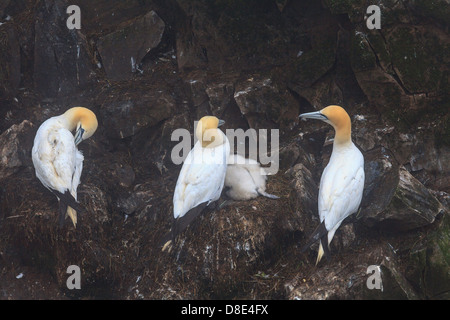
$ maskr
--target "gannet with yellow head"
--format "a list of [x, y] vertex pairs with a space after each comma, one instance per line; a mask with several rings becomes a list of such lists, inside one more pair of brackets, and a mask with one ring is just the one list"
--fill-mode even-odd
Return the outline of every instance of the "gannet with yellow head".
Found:
[[[203, 211], [203, 209], [211, 203], [219, 199], [223, 188], [226, 173], [228, 157], [230, 153], [230, 145], [226, 135], [218, 128], [225, 122], [213, 116], [205, 116], [199, 120], [196, 128], [195, 135], [198, 140], [185, 159], [177, 180], [173, 198], [173, 207], [174, 223], [172, 227], [171, 234], [172, 240], [180, 232], [184, 230], [191, 221]], [[163, 242], [167, 244], [167, 238]]]
[[301, 114], [299, 117], [303, 119], [316, 119], [321, 120], [333, 126], [335, 134], [332, 153], [328, 164], [323, 171], [320, 182], [318, 201], [318, 210], [321, 223], [311, 236], [307, 244], [303, 247], [302, 251], [306, 250], [311, 244], [320, 239], [319, 249], [316, 264], [320, 261], [324, 253], [328, 254], [329, 250], [329, 244], [332, 240], [336, 231], [339, 227], [345, 218], [354, 213], [358, 210], [363, 194], [365, 174], [364, 171], [364, 159], [362, 154], [359, 149], [355, 146], [351, 139], [351, 121], [347, 112], [341, 106], [331, 105], [319, 111]]
[[[59, 201], [59, 223], [61, 227], [68, 214], [76, 228], [77, 221], [77, 211], [83, 210], [77, 202], [77, 188], [80, 182], [80, 178], [82, 170], [84, 157], [77, 147], [80, 142], [87, 139], [93, 135], [97, 128], [98, 124], [95, 114], [89, 109], [82, 107], [75, 107], [66, 111], [64, 114], [50, 118], [43, 122], [37, 131], [32, 150], [32, 159], [35, 169], [36, 175], [43, 185], [55, 194]], [[75, 136], [70, 132], [75, 131]]]

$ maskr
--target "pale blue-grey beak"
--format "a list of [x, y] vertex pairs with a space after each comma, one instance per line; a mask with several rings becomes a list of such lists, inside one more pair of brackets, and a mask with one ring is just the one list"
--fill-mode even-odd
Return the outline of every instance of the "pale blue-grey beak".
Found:
[[303, 120], [308, 119], [316, 119], [324, 121], [329, 119], [319, 111], [315, 111], [317, 112], [312, 112], [300, 114], [299, 117], [300, 118]]
[[85, 130], [80, 126], [77, 130], [75, 134], [75, 145], [77, 146], [83, 139], [82, 140], [83, 134]]
[[222, 125], [226, 123], [224, 122], [226, 121], [222, 120], [219, 119], [218, 127], [222, 126]]

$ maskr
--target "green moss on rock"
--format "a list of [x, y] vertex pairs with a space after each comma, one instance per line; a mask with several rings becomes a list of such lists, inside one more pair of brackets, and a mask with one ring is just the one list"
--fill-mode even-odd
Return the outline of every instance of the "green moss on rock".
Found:
[[302, 87], [308, 87], [322, 76], [334, 66], [337, 42], [336, 39], [336, 34], [332, 33], [322, 37], [311, 51], [306, 52], [293, 63], [291, 68], [287, 70], [288, 74], [287, 78], [293, 83]]
[[410, 281], [419, 289], [424, 293], [426, 298], [450, 300], [450, 222], [449, 215], [446, 214], [440, 224], [439, 228], [427, 237], [425, 245], [421, 244], [420, 249], [412, 251], [410, 258], [407, 274]]
[[440, 85], [440, 81], [443, 76], [442, 66], [440, 64], [445, 58], [445, 49], [449, 46], [444, 46], [430, 31], [422, 35], [414, 30], [414, 28], [401, 26], [395, 29], [388, 37], [388, 44], [393, 64], [399, 74], [404, 85], [411, 93], [422, 92], [430, 92], [435, 91]]
[[411, 0], [411, 6], [416, 13], [425, 17], [431, 18], [445, 25], [449, 25], [450, 7], [448, 1], [442, 0], [432, 0], [434, 1], [426, 0]]
[[376, 58], [372, 50], [370, 49], [369, 44], [366, 39], [364, 34], [360, 32], [355, 32], [351, 39], [351, 63], [352, 69], [356, 72], [370, 70], [376, 67]]
[[363, 7], [364, 2], [366, 1], [356, 0], [328, 0], [324, 1], [325, 4], [333, 14], [338, 14], [351, 13], [357, 6], [358, 8]]

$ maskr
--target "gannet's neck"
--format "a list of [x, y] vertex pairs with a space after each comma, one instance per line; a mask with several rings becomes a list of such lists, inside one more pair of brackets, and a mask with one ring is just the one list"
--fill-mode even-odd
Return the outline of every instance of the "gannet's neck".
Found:
[[223, 144], [224, 142], [224, 135], [220, 129], [217, 128], [224, 122], [213, 116], [205, 116], [199, 120], [195, 133], [198, 140], [200, 141], [203, 148], [214, 148]]
[[85, 108], [79, 107], [75, 107], [66, 111], [62, 116], [62, 117], [65, 121], [67, 126], [68, 131], [72, 131], [77, 127], [78, 123], [82, 122], [86, 117], [87, 119]]
[[217, 129], [209, 129], [204, 132], [202, 137], [201, 142], [203, 148], [214, 148], [223, 144], [224, 144], [224, 139], [222, 131], [220, 129], [216, 128]]
[[348, 118], [348, 121], [344, 121], [341, 123], [336, 124], [334, 123], [332, 124], [335, 130], [334, 145], [338, 147], [344, 147], [349, 146], [352, 144], [351, 135], [351, 127], [350, 118]]
[[327, 120], [323, 120], [331, 125], [332, 125], [335, 131], [334, 143], [339, 146], [341, 145], [344, 146], [352, 144], [351, 135], [351, 121], [350, 117], [346, 111], [342, 107], [333, 105], [325, 108], [320, 112], [326, 116]]

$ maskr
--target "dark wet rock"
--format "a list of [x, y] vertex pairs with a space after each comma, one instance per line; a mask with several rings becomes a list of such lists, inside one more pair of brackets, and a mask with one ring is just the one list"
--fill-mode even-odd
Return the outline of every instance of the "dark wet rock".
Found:
[[352, 140], [363, 153], [380, 147], [381, 146], [385, 145], [385, 141], [388, 140], [395, 128], [387, 123], [383, 123], [378, 120], [378, 116], [371, 114], [354, 114], [352, 117]]
[[90, 82], [92, 67], [89, 51], [89, 47], [85, 37], [81, 31], [75, 29], [69, 30], [66, 25], [67, 16], [66, 10], [69, 5], [67, 1], [60, 0], [58, 1], [43, 1], [39, 3], [35, 24], [34, 53], [34, 71], [33, 75], [34, 83], [38, 91], [45, 97], [55, 97], [69, 94], [80, 88], [84, 88]]
[[[390, 73], [385, 72], [382, 68], [377, 65], [377, 56], [373, 53], [366, 36], [360, 32], [356, 32], [352, 39], [352, 66], [354, 73], [359, 85], [366, 95], [371, 103], [372, 103], [383, 112], [389, 108], [395, 111], [400, 105], [405, 106], [410, 106], [412, 102], [413, 98], [404, 93], [400, 85]], [[387, 97], [395, 97], [395, 100], [387, 99]]]
[[130, 79], [136, 73], [142, 72], [140, 65], [144, 57], [153, 49], [158, 46], [160, 42], [165, 29], [165, 24], [155, 11], [151, 11], [140, 18], [136, 19], [123, 28], [100, 38], [97, 45], [107, 77], [112, 80], [123, 80]]
[[292, 196], [295, 200], [294, 205], [295, 210], [294, 212], [297, 217], [295, 224], [291, 224], [293, 231], [313, 232], [318, 223], [317, 205], [318, 191], [318, 186], [311, 171], [308, 166], [302, 163], [298, 163], [287, 171], [286, 175], [291, 178], [290, 183], [293, 190]]
[[108, 136], [117, 139], [123, 139], [137, 134], [145, 128], [151, 127], [170, 117], [175, 107], [175, 101], [173, 97], [166, 92], [161, 90], [155, 91], [149, 90], [148, 92], [132, 98], [127, 98], [127, 96], [115, 97], [108, 97], [103, 102], [105, 107], [99, 112], [103, 119], [105, 128], [108, 130]]
[[397, 139], [389, 139], [388, 143], [396, 158], [400, 163], [407, 167], [410, 172], [414, 174], [416, 178], [429, 188], [436, 190], [441, 190], [447, 192], [450, 190], [450, 148], [445, 145], [439, 145], [438, 141], [434, 141], [434, 135], [431, 127], [418, 127], [415, 133], [400, 133]]
[[[19, 45], [18, 34], [12, 23], [7, 23], [4, 25], [0, 26], [0, 41], [1, 45], [0, 54], [0, 100], [14, 97], [18, 90], [21, 78], [20, 46]], [[1, 10], [0, 15], [1, 17]]]
[[134, 189], [131, 195], [125, 199], [120, 199], [117, 201], [117, 205], [122, 214], [126, 216], [137, 214], [139, 218], [139, 216], [148, 212], [152, 205], [148, 203], [152, 201], [154, 194], [144, 185], [137, 185]]
[[115, 163], [112, 169], [113, 174], [119, 183], [122, 187], [128, 187], [132, 186], [135, 179], [135, 174], [132, 167], [130, 165], [126, 164], [122, 164]]
[[[389, 243], [371, 244], [371, 251], [362, 250], [354, 255], [351, 259], [356, 259], [359, 263], [351, 263], [347, 261], [337, 261], [326, 265], [319, 269], [311, 275], [309, 274], [298, 273], [294, 278], [285, 283], [285, 288], [290, 299], [301, 300], [349, 299], [375, 299], [384, 300], [415, 299], [419, 298], [415, 291], [402, 274], [398, 260]], [[379, 286], [371, 286], [375, 283], [372, 277], [376, 272], [379, 277]]]
[[233, 73], [222, 77], [219, 79], [213, 79], [207, 82], [205, 91], [208, 97], [209, 109], [212, 115], [214, 115], [221, 119], [225, 120], [225, 125], [226, 129], [243, 129], [245, 132], [249, 127], [249, 123], [245, 116], [242, 113], [234, 97], [235, 89], [235, 84], [237, 80], [237, 75]]
[[[179, 144], [182, 143], [191, 147], [194, 145], [193, 131], [194, 125], [194, 119], [186, 110], [181, 111], [161, 123], [153, 127], [148, 127], [140, 131], [137, 135], [132, 138], [131, 145], [131, 150], [134, 162], [143, 168], [136, 172], [137, 176], [144, 174], [144, 175], [153, 170], [160, 175], [164, 175], [175, 170], [177, 173], [181, 168], [179, 163], [174, 163], [172, 156], [173, 149]], [[181, 137], [173, 133], [178, 129], [186, 130], [190, 133], [189, 137], [189, 141], [185, 141], [183, 136]], [[177, 153], [174, 157], [181, 157]]]
[[365, 167], [365, 184], [361, 206], [361, 214], [365, 217], [374, 217], [383, 211], [388, 205], [393, 196], [395, 189], [399, 182], [398, 171], [399, 173], [399, 167], [393, 156], [389, 151], [382, 147], [364, 153]]
[[22, 168], [31, 164], [31, 151], [34, 138], [33, 134], [34, 132], [34, 125], [29, 121], [25, 120], [18, 125], [14, 125], [12, 126], [0, 135], [0, 180], [13, 174]]
[[445, 26], [449, 25], [448, 19], [446, 19], [450, 13], [450, 9], [448, 5], [450, 3], [446, 0], [440, 0], [432, 2], [429, 2], [425, 0], [417, 0], [415, 1], [408, 1], [408, 8], [417, 16], [428, 20], [428, 19], [436, 21], [441, 24]]
[[[198, 107], [201, 109], [205, 109], [201, 107], [204, 103], [208, 101], [208, 97], [205, 91], [206, 89], [206, 74], [197, 74], [195, 75], [190, 75], [188, 79], [185, 83], [186, 90], [189, 92], [190, 99], [191, 99], [193, 106]], [[206, 110], [202, 110], [204, 115]]]
[[249, 123], [250, 127], [257, 129], [264, 128], [274, 128], [276, 123], [282, 131], [290, 130], [297, 122], [298, 110], [298, 106], [297, 102], [287, 89], [279, 90], [270, 78], [260, 79], [254, 79], [253, 77], [239, 82], [235, 86], [234, 98], [242, 113], [246, 118]]
[[151, 11], [154, 7], [153, 1], [128, 0], [127, 2], [119, 0], [97, 0], [95, 6], [91, 6], [91, 0], [81, 0], [77, 2], [77, 4], [82, 12], [82, 30], [87, 34], [94, 34], [100, 37], [108, 34], [114, 31], [119, 27], [123, 26], [132, 21]]
[[0, 1], [0, 16], [3, 16], [4, 9], [9, 5], [10, 1], [11, 0], [4, 0]]
[[220, 118], [224, 115], [225, 111], [229, 105], [235, 103], [234, 98], [234, 84], [232, 80], [228, 82], [224, 81], [222, 82], [209, 84], [205, 91], [209, 99], [209, 103], [212, 113]]
[[287, 146], [282, 147], [279, 152], [280, 166], [280, 170], [287, 170], [291, 168], [297, 163], [300, 156], [300, 150], [297, 144], [298, 143], [292, 143]]
[[400, 179], [399, 184], [395, 192], [393, 201], [389, 211], [396, 213], [387, 219], [399, 220], [402, 225], [401, 229], [405, 228], [410, 229], [423, 226], [434, 222], [437, 215], [443, 213], [445, 210], [441, 203], [434, 197], [428, 189], [410, 174], [407, 170], [400, 166], [399, 179]]
[[450, 243], [450, 229], [449, 216], [447, 212], [439, 223], [439, 228], [435, 230], [419, 241], [415, 243], [409, 255], [409, 262], [406, 268], [406, 276], [411, 283], [428, 299], [437, 299], [448, 300], [450, 297], [450, 273], [449, 275], [450, 265], [449, 249]]
[[[425, 226], [433, 223], [437, 215], [443, 212], [444, 208], [428, 189], [416, 179], [402, 166], [398, 167], [390, 156], [385, 153], [378, 156], [374, 159], [371, 157], [375, 152], [366, 157], [365, 163], [366, 181], [361, 211], [363, 219], [367, 225], [372, 226], [377, 225], [387, 229], [405, 231]], [[381, 183], [380, 184], [380, 180], [385, 180]]]
[[[290, 76], [291, 88], [300, 94], [302, 93], [302, 89], [310, 87], [312, 85], [329, 71], [335, 63], [336, 47], [336, 32], [325, 32], [321, 34], [317, 34], [311, 50], [299, 56], [294, 65], [294, 68], [290, 70]], [[326, 29], [327, 25], [322, 27]]]
[[[408, 10], [418, 4], [413, 1], [407, 1], [402, 4], [392, 2], [383, 6], [383, 27], [379, 30], [368, 30], [364, 23], [357, 23], [352, 36], [352, 47], [351, 64], [358, 82], [370, 102], [383, 113], [384, 117], [405, 126], [409, 126], [419, 120], [424, 113], [433, 113], [440, 114], [440, 109], [446, 104], [442, 94], [449, 89], [446, 79], [448, 72], [448, 58], [441, 55], [449, 45], [448, 37], [444, 36], [445, 31], [442, 27], [436, 26], [425, 27], [425, 26], [416, 27], [418, 10]], [[353, 3], [346, 1], [337, 1], [341, 6], [340, 13], [346, 12], [349, 16], [366, 8], [366, 4], [361, 2]], [[428, 45], [423, 45], [426, 37]], [[430, 105], [434, 105], [430, 110], [426, 107]], [[386, 100], [387, 96], [396, 98]], [[333, 0], [329, 6], [335, 5]]]

